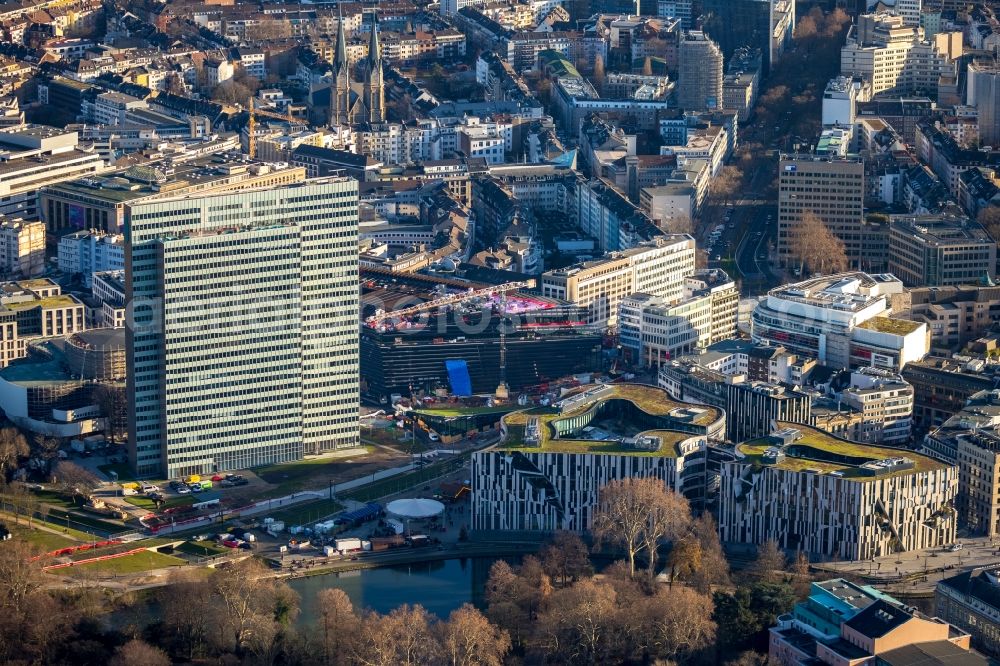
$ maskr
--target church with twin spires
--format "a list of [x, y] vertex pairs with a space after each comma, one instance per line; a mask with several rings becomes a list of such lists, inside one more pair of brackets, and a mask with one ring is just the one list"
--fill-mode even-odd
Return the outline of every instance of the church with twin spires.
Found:
[[330, 125], [380, 124], [386, 122], [383, 65], [379, 40], [377, 13], [372, 11], [370, 40], [368, 54], [365, 62], [363, 82], [352, 82], [347, 52], [343, 20], [338, 22], [337, 40], [333, 66], [329, 120]]

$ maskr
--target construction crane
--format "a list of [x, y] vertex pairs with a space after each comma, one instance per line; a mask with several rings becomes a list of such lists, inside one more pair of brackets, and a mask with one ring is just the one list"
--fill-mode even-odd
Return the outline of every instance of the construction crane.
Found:
[[535, 280], [512, 282], [471, 291], [454, 294], [424, 302], [404, 309], [392, 311], [378, 311], [365, 321], [369, 326], [376, 327], [383, 322], [390, 319], [404, 317], [474, 298], [485, 297], [499, 293], [502, 298], [502, 306], [505, 315], [506, 303], [506, 294], [512, 291], [534, 288]]
[[249, 114], [248, 127], [248, 154], [251, 159], [256, 159], [256, 116], [259, 115], [289, 122], [290, 124], [295, 122], [290, 104], [285, 115], [255, 108], [254, 98], [250, 97], [248, 107]]

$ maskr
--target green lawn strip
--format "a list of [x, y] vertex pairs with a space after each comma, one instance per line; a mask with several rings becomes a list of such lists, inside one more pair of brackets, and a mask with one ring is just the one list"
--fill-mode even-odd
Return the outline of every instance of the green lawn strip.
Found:
[[77, 506], [72, 497], [63, 494], [52, 490], [44, 490], [40, 491], [35, 491], [37, 498], [43, 503], [52, 506], [60, 507], [68, 509], [76, 508]]
[[121, 574], [138, 573], [150, 570], [185, 565], [185, 561], [179, 558], [150, 551], [142, 552], [101, 561], [83, 564], [56, 570], [57, 573], [72, 575], [76, 572], [106, 574]]
[[301, 525], [321, 520], [342, 510], [344, 506], [335, 500], [322, 499], [291, 506], [267, 513], [267, 516], [286, 523], [286, 525]]
[[209, 541], [185, 541], [174, 550], [191, 555], [203, 557], [209, 556], [213, 556], [230, 552], [233, 550]]
[[162, 505], [158, 508], [153, 500], [144, 496], [129, 496], [124, 498], [126, 502], [134, 506], [151, 511], [161, 511], [175, 507], [192, 505], [197, 499], [191, 496], [184, 496], [172, 497], [164, 501]]
[[11, 530], [14, 539], [19, 539], [24, 540], [38, 547], [43, 552], [49, 552], [73, 546], [80, 545], [79, 542], [67, 536], [58, 535], [42, 530], [34, 528], [30, 528], [26, 525], [22, 524], [15, 525], [8, 522], [6, 525]]
[[143, 546], [132, 543], [121, 543], [94, 549], [78, 551], [67, 557], [74, 561], [80, 561], [113, 554], [127, 552]]
[[425, 466], [419, 470], [379, 480], [361, 487], [344, 492], [342, 496], [354, 500], [364, 502], [380, 499], [389, 495], [408, 490], [460, 469], [468, 454], [464, 454], [441, 462]]
[[129, 530], [124, 524], [104, 520], [76, 512], [70, 513], [61, 509], [51, 508], [48, 513], [47, 521], [54, 526], [67, 525], [72, 528], [82, 531], [96, 530], [99, 534], [112, 534]]

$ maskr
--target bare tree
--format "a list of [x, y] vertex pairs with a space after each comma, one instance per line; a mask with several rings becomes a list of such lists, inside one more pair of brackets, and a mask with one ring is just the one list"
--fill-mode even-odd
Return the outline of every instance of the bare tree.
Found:
[[690, 216], [682, 212], [678, 212], [671, 218], [667, 224], [667, 229], [670, 233], [685, 234], [692, 234], [694, 231], [694, 226]]
[[65, 494], [87, 498], [93, 490], [100, 486], [101, 482], [93, 473], [77, 464], [69, 461], [60, 461], [50, 475], [50, 482]]
[[994, 241], [1000, 242], [1000, 206], [990, 206], [980, 211], [977, 219]]
[[167, 654], [158, 648], [138, 639], [134, 639], [118, 648], [115, 655], [109, 662], [109, 666], [171, 666], [171, 661]]
[[802, 220], [791, 229], [790, 244], [791, 255], [800, 262], [800, 270], [807, 267], [812, 271], [828, 272], [833, 273], [844, 271], [849, 267], [844, 243], [824, 224], [821, 218], [808, 210], [802, 216]]
[[566, 588], [556, 591], [546, 609], [539, 617], [537, 625], [538, 637], [548, 657], [557, 663], [588, 664], [607, 664], [620, 662], [623, 649], [623, 616], [616, 604], [617, 594], [613, 586], [586, 579]]
[[370, 612], [363, 620], [354, 653], [355, 661], [363, 666], [419, 666], [436, 661], [441, 653], [441, 647], [430, 626], [430, 616], [422, 606], [411, 606], [404, 604], [385, 616]]
[[661, 589], [640, 602], [640, 608], [633, 609], [641, 624], [640, 634], [646, 650], [654, 656], [686, 663], [685, 657], [708, 647], [714, 642], [717, 628], [712, 616], [714, 609], [712, 598], [686, 587], [680, 587], [670, 590]]
[[775, 540], [769, 540], [759, 547], [756, 560], [748, 568], [746, 573], [760, 582], [771, 583], [779, 582], [783, 577], [783, 573], [787, 565], [787, 559]]
[[719, 538], [716, 524], [711, 514], [707, 511], [692, 522], [692, 535], [698, 540], [701, 567], [693, 574], [692, 582], [699, 591], [704, 592], [710, 591], [713, 585], [730, 585], [729, 566]]
[[560, 531], [555, 534], [552, 541], [543, 548], [540, 554], [543, 569], [550, 578], [558, 583], [565, 584], [590, 574], [592, 570], [587, 549], [582, 539], [576, 533], [565, 531]]
[[9, 426], [0, 429], [0, 482], [5, 482], [8, 471], [17, 467], [19, 459], [29, 455], [30, 449], [27, 440], [17, 427]]
[[791, 571], [794, 577], [793, 584], [797, 596], [801, 598], [808, 596], [812, 580], [812, 576], [810, 572], [810, 563], [809, 558], [805, 553], [800, 551], [797, 555], [792, 565]]
[[123, 386], [100, 384], [95, 388], [93, 396], [97, 405], [106, 418], [109, 440], [112, 445], [118, 441], [117, 435], [127, 427], [127, 397]]
[[690, 519], [690, 511], [686, 499], [667, 489], [662, 481], [655, 478], [628, 478], [611, 482], [601, 489], [591, 529], [599, 546], [604, 540], [620, 545], [627, 553], [630, 573], [634, 576], [636, 568], [635, 560], [638, 554], [647, 551], [651, 573], [655, 563], [655, 551], [661, 540], [677, 536]]
[[360, 625], [360, 621], [347, 594], [342, 589], [328, 588], [317, 593], [317, 606], [318, 628], [321, 632], [319, 639], [322, 643], [325, 665], [330, 666], [340, 666], [348, 663], [347, 660], [352, 650], [351, 642], [356, 635]]
[[743, 178], [743, 174], [738, 167], [731, 165], [727, 165], [722, 168], [717, 176], [710, 181], [710, 191], [714, 199], [729, 203], [732, 199], [740, 190]]
[[488, 603], [488, 616], [491, 621], [510, 632], [514, 644], [523, 644], [531, 635], [535, 616], [552, 592], [550, 581], [536, 558], [529, 556], [524, 558], [522, 566], [516, 572], [507, 562], [500, 560], [492, 565], [485, 591], [485, 596]]
[[256, 559], [248, 559], [215, 571], [210, 580], [213, 591], [222, 602], [224, 628], [230, 646], [236, 654], [259, 653], [268, 646], [258, 639], [262, 632], [276, 632], [275, 623], [287, 618], [281, 616], [295, 613], [294, 608], [287, 612], [288, 605], [295, 603], [286, 593], [287, 585], [269, 576], [266, 567]]
[[606, 77], [604, 57], [600, 54], [597, 54], [594, 63], [593, 78], [593, 84], [599, 93], [603, 94]]
[[652, 60], [650, 56], [646, 56], [643, 66], [642, 71], [642, 75], [647, 76], [652, 76], [653, 73]]
[[465, 604], [460, 608], [452, 612], [447, 622], [442, 622], [436, 627], [445, 661], [450, 666], [502, 666], [505, 657], [512, 647], [511, 639], [509, 633], [495, 626], [477, 609], [469, 604]]
[[217, 603], [210, 586], [199, 579], [192, 579], [186, 571], [179, 570], [171, 573], [170, 584], [160, 589], [160, 601], [164, 629], [172, 644], [171, 650], [176, 654], [182, 655], [189, 661], [201, 656], [220, 634], [219, 630], [221, 626]]
[[689, 578], [702, 569], [702, 550], [700, 542], [692, 534], [682, 539], [676, 541], [673, 545], [667, 559], [667, 563], [670, 568], [670, 586], [672, 589], [674, 581], [680, 578]]

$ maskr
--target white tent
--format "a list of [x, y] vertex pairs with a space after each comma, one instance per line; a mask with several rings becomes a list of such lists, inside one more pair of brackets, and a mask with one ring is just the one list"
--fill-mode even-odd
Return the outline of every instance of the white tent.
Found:
[[440, 502], [431, 499], [413, 498], [395, 500], [388, 503], [386, 507], [387, 514], [406, 520], [427, 518], [441, 514], [444, 509], [444, 505]]

